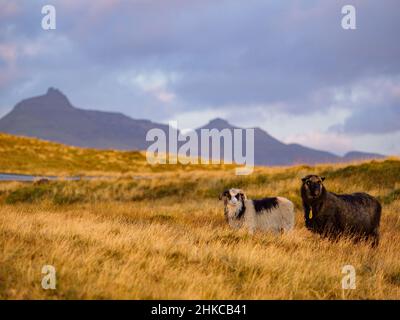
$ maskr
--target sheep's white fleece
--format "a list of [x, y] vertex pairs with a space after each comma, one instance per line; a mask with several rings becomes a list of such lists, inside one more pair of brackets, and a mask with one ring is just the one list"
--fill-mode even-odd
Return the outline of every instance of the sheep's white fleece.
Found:
[[[278, 202], [278, 206], [269, 210], [264, 210], [257, 212], [255, 210], [254, 205], [252, 200], [245, 200], [244, 202], [246, 209], [243, 217], [239, 220], [232, 217], [235, 215], [229, 214], [229, 224], [234, 228], [246, 227], [250, 233], [254, 233], [256, 230], [265, 231], [271, 231], [275, 233], [286, 232], [293, 229], [295, 221], [294, 206], [290, 200], [282, 197], [277, 197]], [[232, 210], [233, 208], [228, 209]]]

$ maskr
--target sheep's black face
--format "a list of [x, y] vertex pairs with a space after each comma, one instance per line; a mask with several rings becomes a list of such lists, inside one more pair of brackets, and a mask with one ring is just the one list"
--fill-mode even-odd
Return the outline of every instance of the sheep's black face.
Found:
[[310, 175], [305, 177], [302, 180], [303, 183], [302, 188], [302, 193], [309, 199], [310, 199], [314, 200], [319, 198], [322, 194], [324, 189], [323, 184], [324, 179], [326, 178], [315, 175]]

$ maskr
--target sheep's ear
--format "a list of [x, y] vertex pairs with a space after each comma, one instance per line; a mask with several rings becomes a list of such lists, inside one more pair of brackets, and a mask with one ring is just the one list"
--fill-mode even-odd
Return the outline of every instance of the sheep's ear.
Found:
[[324, 181], [325, 179], [325, 177], [321, 177], [321, 181]]
[[307, 175], [306, 177], [304, 177], [301, 179], [304, 184], [308, 179]]
[[219, 200], [222, 200], [225, 196], [226, 198], [229, 191], [227, 190], [226, 190], [219, 195]]

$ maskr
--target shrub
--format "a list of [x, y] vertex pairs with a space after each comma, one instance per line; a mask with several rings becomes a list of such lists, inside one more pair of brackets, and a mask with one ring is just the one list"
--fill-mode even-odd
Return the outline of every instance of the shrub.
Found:
[[26, 203], [30, 203], [37, 202], [44, 199], [47, 195], [51, 194], [51, 187], [48, 185], [39, 186], [35, 186], [31, 185], [32, 186], [23, 187], [9, 193], [5, 200], [6, 204]]

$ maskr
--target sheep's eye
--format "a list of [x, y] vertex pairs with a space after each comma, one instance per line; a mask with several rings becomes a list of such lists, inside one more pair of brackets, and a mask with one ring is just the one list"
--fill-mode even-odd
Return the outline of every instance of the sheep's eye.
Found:
[[307, 181], [307, 185], [311, 185], [311, 182], [309, 181]]
[[234, 196], [238, 199], [239, 199], [240, 195], [241, 194], [236, 194], [236, 196]]

